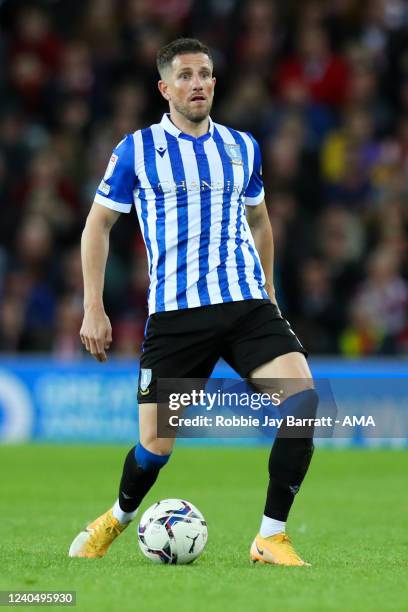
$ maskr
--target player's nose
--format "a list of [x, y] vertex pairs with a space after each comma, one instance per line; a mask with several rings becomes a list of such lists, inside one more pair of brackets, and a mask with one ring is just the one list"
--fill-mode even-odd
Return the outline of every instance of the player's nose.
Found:
[[203, 89], [203, 85], [202, 80], [199, 75], [195, 75], [193, 78], [192, 84], [193, 88], [194, 91], [201, 90]]

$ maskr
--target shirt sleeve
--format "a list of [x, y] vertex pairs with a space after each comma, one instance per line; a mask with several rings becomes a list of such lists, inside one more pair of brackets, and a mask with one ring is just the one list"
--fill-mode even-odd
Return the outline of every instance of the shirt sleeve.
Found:
[[113, 151], [104, 176], [98, 187], [94, 200], [97, 203], [119, 212], [124, 213], [130, 213], [134, 201], [133, 194], [136, 183], [134, 142], [133, 135], [128, 134], [116, 147]]
[[245, 205], [254, 206], [258, 205], [263, 201], [265, 196], [262, 175], [262, 163], [259, 145], [252, 135], [248, 134], [254, 148], [254, 155], [253, 168], [248, 185], [245, 192]]

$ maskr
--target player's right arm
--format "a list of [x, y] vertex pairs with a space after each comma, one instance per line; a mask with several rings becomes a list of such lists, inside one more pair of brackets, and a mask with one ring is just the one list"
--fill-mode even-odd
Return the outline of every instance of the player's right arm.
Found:
[[109, 319], [105, 312], [103, 301], [103, 290], [106, 265], [109, 249], [109, 238], [110, 232], [120, 213], [98, 204], [94, 203], [88, 216], [82, 236], [81, 245], [81, 253], [84, 284], [84, 317], [80, 332], [81, 341], [89, 352], [99, 361], [104, 363], [107, 359], [106, 352], [112, 341], [112, 331]]
[[84, 317], [80, 333], [81, 340], [85, 347], [99, 362], [107, 361], [106, 352], [112, 341], [112, 333], [110, 321], [105, 312], [103, 301], [103, 290], [106, 264], [109, 250], [109, 238], [111, 229], [121, 213], [129, 213], [133, 204], [133, 194], [136, 182], [134, 140], [132, 135], [127, 135], [117, 146], [113, 151], [104, 176], [96, 192], [95, 200], [87, 219], [81, 242], [81, 250], [84, 285]]

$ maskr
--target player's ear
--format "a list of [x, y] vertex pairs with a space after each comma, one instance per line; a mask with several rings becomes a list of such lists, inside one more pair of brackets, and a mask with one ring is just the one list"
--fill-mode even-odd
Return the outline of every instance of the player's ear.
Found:
[[158, 88], [162, 96], [168, 101], [170, 100], [170, 96], [168, 92], [168, 86], [166, 82], [162, 80], [159, 80], [158, 83]]

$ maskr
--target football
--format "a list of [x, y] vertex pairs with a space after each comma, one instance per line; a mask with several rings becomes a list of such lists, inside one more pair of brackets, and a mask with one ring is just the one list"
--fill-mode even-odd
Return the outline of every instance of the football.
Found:
[[203, 551], [208, 537], [207, 525], [203, 515], [194, 505], [187, 501], [180, 499], [166, 499], [156, 503], [145, 511], [138, 526], [138, 541], [143, 554], [155, 563], [170, 564], [189, 564], [199, 557]]

